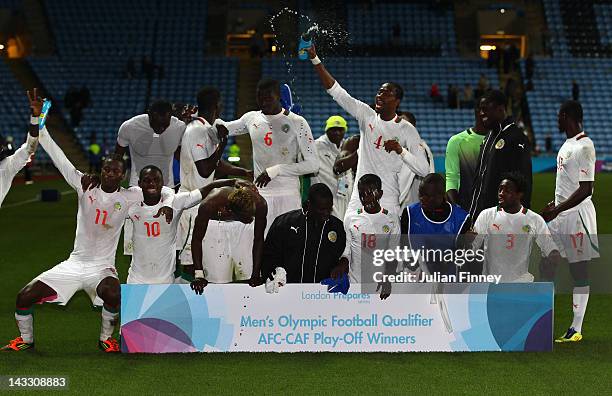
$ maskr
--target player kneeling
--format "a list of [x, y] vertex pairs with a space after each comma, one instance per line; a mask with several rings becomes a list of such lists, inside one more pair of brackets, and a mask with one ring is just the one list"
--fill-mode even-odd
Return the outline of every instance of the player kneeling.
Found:
[[[16, 304], [15, 318], [21, 335], [1, 349], [8, 351], [22, 351], [34, 347], [34, 340], [32, 308], [35, 303], [54, 302], [64, 306], [77, 291], [84, 290], [89, 296], [96, 307], [102, 305], [102, 323], [99, 341], [99, 347], [106, 352], [119, 352], [119, 344], [112, 336], [119, 313], [120, 303], [120, 284], [115, 267], [115, 254], [123, 222], [131, 206], [143, 200], [141, 188], [136, 187], [125, 189], [119, 186], [125, 175], [124, 162], [110, 158], [104, 162], [100, 177], [100, 186], [88, 191], [82, 187], [84, 175], [73, 166], [50, 136], [45, 127], [40, 132], [39, 142], [69, 185], [76, 190], [78, 197], [77, 225], [74, 248], [68, 259], [38, 276], [18, 293]], [[39, 114], [42, 107], [42, 99], [35, 97], [29, 101], [35, 117]], [[156, 215], [169, 211], [169, 207], [164, 207]], [[164, 196], [169, 200], [174, 194]]]
[[[191, 284], [191, 288], [198, 294], [202, 294], [204, 288], [209, 282], [218, 283], [227, 283], [237, 280], [248, 280], [252, 287], [262, 285], [261, 272], [261, 264], [268, 206], [266, 201], [257, 191], [254, 187], [224, 187], [215, 190], [206, 197], [200, 206], [195, 222], [192, 239], [192, 254], [194, 266], [195, 279]], [[240, 253], [245, 251], [244, 246], [252, 243], [251, 251], [253, 268], [241, 268], [240, 263]], [[254, 220], [254, 229], [252, 233], [242, 231], [246, 229], [242, 224], [251, 224]], [[248, 235], [253, 235], [252, 241], [247, 240]], [[209, 232], [214, 231], [214, 236]]]

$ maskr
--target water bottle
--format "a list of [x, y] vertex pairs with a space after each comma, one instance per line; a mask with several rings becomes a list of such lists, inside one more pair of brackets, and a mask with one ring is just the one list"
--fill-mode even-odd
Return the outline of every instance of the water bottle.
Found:
[[307, 51], [312, 45], [312, 37], [310, 33], [306, 32], [301, 35], [301, 37], [298, 49], [298, 56], [300, 60], [304, 60], [308, 59], [309, 56]]

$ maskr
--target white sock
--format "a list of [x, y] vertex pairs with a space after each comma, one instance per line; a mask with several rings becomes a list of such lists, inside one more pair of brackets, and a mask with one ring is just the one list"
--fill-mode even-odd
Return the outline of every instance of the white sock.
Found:
[[101, 341], [106, 341], [113, 334], [119, 313], [114, 313], [110, 312], [103, 307], [101, 317], [102, 315], [102, 320], [100, 338]]
[[33, 318], [32, 314], [22, 315], [15, 313], [15, 317], [19, 331], [24, 342], [29, 343], [33, 343], [34, 339], [33, 332]]
[[583, 286], [581, 287], [574, 287], [573, 292], [573, 319], [571, 327], [576, 331], [580, 333], [582, 332], [582, 325], [585, 314], [588, 301], [589, 298], [590, 286]]

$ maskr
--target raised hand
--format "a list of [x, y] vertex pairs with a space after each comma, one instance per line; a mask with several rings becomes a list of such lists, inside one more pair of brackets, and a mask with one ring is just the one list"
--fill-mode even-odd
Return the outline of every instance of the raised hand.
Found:
[[315, 46], [313, 43], [308, 49], [306, 49], [309, 55], [309, 59], [314, 59], [317, 55], [316, 51]]
[[44, 102], [42, 98], [38, 97], [37, 87], [32, 89], [34, 90], [30, 91], [28, 89], [27, 94], [32, 117], [37, 117], [41, 115], [43, 104]]

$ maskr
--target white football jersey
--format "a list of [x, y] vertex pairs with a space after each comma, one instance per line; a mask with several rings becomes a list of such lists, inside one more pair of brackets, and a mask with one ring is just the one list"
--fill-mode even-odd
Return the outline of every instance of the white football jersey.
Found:
[[29, 160], [31, 155], [36, 151], [38, 141], [38, 137], [33, 137], [28, 134], [26, 143], [25, 143], [11, 155], [0, 162], [0, 207], [9, 190], [13, 179], [18, 172], [24, 167]]
[[485, 264], [482, 272], [487, 275], [502, 275], [501, 282], [510, 282], [529, 278], [529, 263], [533, 240], [547, 257], [553, 250], [558, 250], [552, 238], [549, 230], [543, 218], [532, 211], [525, 208], [514, 214], [505, 212], [501, 207], [492, 207], [482, 211], [475, 222], [474, 229], [478, 236], [474, 243], [474, 248], [480, 248], [484, 241], [485, 257]]
[[177, 229], [183, 210], [197, 205], [202, 199], [200, 191], [195, 190], [191, 192], [183, 192], [175, 195], [172, 206], [174, 214], [172, 222], [168, 225], [164, 216], [154, 217], [164, 204], [161, 202], [152, 206], [141, 203], [130, 208], [128, 214], [134, 225], [133, 237], [134, 247], [127, 283], [132, 284], [150, 284], [173, 283], [176, 264], [176, 253]]
[[81, 185], [82, 173], [73, 166], [50, 136], [45, 127], [40, 132], [39, 140], [41, 145], [49, 155], [56, 167], [70, 186], [75, 189], [78, 195], [78, 207], [76, 233], [73, 250], [70, 255], [70, 259], [82, 263], [83, 266], [93, 268], [102, 267], [106, 268], [110, 267], [114, 268], [116, 250], [121, 231], [130, 206], [141, 201], [143, 197], [141, 189], [137, 187], [132, 187], [128, 189], [121, 188], [117, 191], [110, 193], [105, 192], [99, 187], [84, 192]]
[[138, 185], [139, 173], [146, 165], [154, 165], [162, 170], [165, 185], [170, 187], [174, 186], [173, 174], [172, 169], [174, 154], [179, 146], [186, 127], [182, 121], [174, 117], [171, 117], [170, 124], [166, 130], [161, 134], [156, 134], [150, 126], [148, 114], [143, 114], [134, 117], [126, 121], [120, 126], [118, 134], [117, 142], [120, 146], [125, 147], [129, 146], [131, 162], [130, 181], [130, 186], [134, 186]]
[[[400, 233], [399, 219], [391, 212], [383, 208], [377, 214], [370, 214], [361, 208], [346, 214], [344, 225], [347, 239], [345, 249], [342, 256], [347, 258], [350, 266], [349, 275], [351, 282], [361, 283], [362, 277], [362, 263], [368, 265], [372, 265], [371, 258], [361, 257], [363, 252], [370, 256], [374, 250], [383, 249], [394, 249], [399, 245]], [[378, 270], [373, 268], [364, 269], [363, 274], [370, 273]], [[364, 279], [364, 282], [374, 282], [370, 279]], [[384, 271], [384, 267], [380, 267], [379, 271]]]
[[267, 186], [259, 189], [262, 195], [273, 193], [299, 193], [300, 189], [299, 176], [316, 172], [318, 168], [318, 160], [314, 141], [310, 127], [304, 118], [296, 114], [284, 110], [275, 115], [265, 115], [260, 111], [253, 111], [245, 113], [239, 120], [225, 123], [230, 135], [236, 135], [250, 133], [253, 149], [254, 176], [257, 177], [266, 170], [272, 180]]
[[[355, 182], [359, 181], [360, 177], [366, 174], [375, 174], [381, 178], [384, 194], [381, 200], [381, 204], [399, 215], [399, 200], [400, 194], [399, 173], [405, 163], [416, 175], [425, 176], [430, 172], [424, 148], [421, 144], [421, 139], [415, 127], [407, 121], [398, 117], [389, 121], [384, 121], [369, 105], [350, 96], [337, 82], [327, 91], [340, 106], [358, 120], [360, 131], [360, 139], [358, 151], [359, 160], [358, 161]], [[394, 152], [387, 153], [383, 147], [386, 140], [397, 140], [404, 149], [401, 156]], [[349, 206], [349, 211], [361, 206], [356, 187], [352, 194]]]
[[180, 169], [181, 191], [192, 191], [204, 187], [214, 180], [214, 172], [207, 178], [201, 177], [196, 167], [195, 162], [206, 159], [213, 155], [217, 147], [216, 129], [211, 125], [202, 117], [198, 117], [188, 124], [181, 142]]
[[332, 214], [340, 219], [344, 218], [349, 199], [353, 188], [353, 175], [350, 169], [339, 175], [336, 175], [333, 170], [334, 163], [340, 152], [340, 150], [334, 143], [329, 140], [328, 136], [325, 134], [315, 140], [319, 161], [319, 170], [317, 174], [311, 178], [311, 184], [322, 183], [329, 187], [332, 193], [334, 201], [334, 208]]
[[[579, 187], [579, 182], [584, 181], [594, 181], [596, 156], [594, 145], [591, 139], [583, 132], [571, 138], [566, 140], [560, 149], [557, 158], [557, 169], [555, 195], [555, 205], [558, 205], [568, 199]], [[577, 210], [580, 205], [568, 210]], [[592, 200], [590, 196], [584, 200]]]

